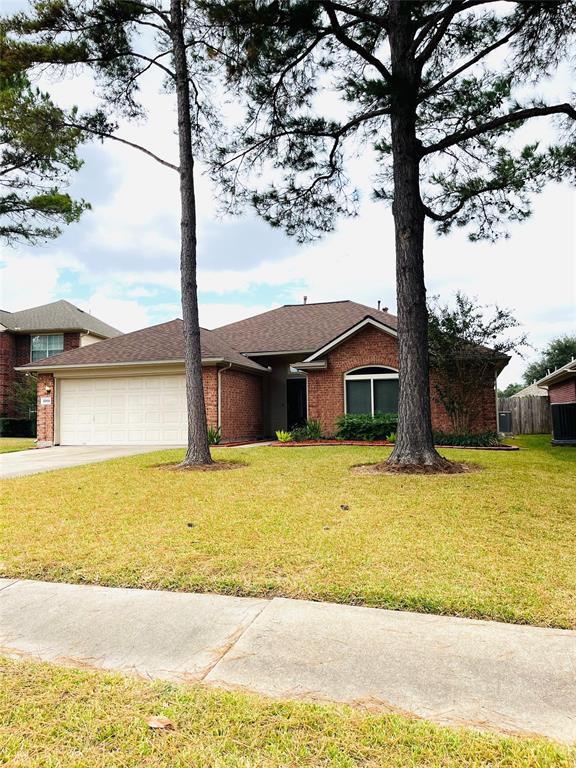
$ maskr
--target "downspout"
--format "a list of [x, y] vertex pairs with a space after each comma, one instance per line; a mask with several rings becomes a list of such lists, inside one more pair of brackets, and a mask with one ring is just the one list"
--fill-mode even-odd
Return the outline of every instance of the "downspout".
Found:
[[222, 403], [221, 384], [222, 386], [221, 374], [225, 371], [229, 370], [232, 366], [232, 363], [228, 363], [227, 367], [218, 368], [217, 377], [217, 428], [221, 433], [222, 423]]

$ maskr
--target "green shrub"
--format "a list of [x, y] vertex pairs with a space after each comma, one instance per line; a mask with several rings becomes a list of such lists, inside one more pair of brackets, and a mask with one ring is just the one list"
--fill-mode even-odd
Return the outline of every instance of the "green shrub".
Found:
[[395, 443], [397, 438], [396, 432], [392, 432], [388, 437], [387, 440], [392, 443]]
[[320, 422], [316, 420], [308, 420], [305, 424], [292, 429], [291, 433], [292, 435], [292, 439], [297, 442], [302, 442], [308, 440], [318, 440], [322, 438], [322, 432]]
[[287, 443], [293, 440], [293, 436], [292, 432], [280, 430], [277, 430], [275, 434], [278, 441], [283, 443]]
[[208, 429], [208, 441], [209, 445], [216, 445], [220, 444], [221, 440], [221, 427], [216, 428], [210, 427]]
[[307, 438], [313, 440], [317, 440], [323, 438], [322, 428], [319, 420], [307, 420], [306, 427]]
[[369, 414], [344, 414], [337, 419], [337, 437], [342, 439], [371, 441], [374, 440], [384, 440], [397, 431], [398, 419], [397, 414], [389, 413], [378, 413], [373, 416]]
[[459, 433], [447, 433], [440, 431], [434, 431], [434, 443], [439, 446], [446, 445], [446, 446], [481, 447], [488, 447], [497, 446], [501, 444], [499, 436], [497, 432], [488, 432], [475, 434], [471, 433], [457, 434]]

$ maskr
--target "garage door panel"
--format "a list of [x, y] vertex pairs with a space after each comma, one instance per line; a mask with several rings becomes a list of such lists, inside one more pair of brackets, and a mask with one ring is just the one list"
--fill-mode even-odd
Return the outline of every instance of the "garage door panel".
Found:
[[182, 444], [186, 442], [187, 428], [185, 383], [183, 375], [169, 376], [146, 376], [90, 379], [64, 379], [59, 382], [59, 408], [60, 444]]

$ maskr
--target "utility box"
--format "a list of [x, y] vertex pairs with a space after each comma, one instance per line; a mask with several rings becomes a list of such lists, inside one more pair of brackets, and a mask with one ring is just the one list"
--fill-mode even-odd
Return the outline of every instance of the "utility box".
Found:
[[511, 434], [512, 432], [512, 415], [511, 411], [500, 411], [498, 414], [498, 426], [499, 432]]

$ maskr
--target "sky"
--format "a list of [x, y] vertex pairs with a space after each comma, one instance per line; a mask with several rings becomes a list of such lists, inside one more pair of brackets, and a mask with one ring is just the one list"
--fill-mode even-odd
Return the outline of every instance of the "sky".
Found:
[[[13, 311], [64, 298], [125, 332], [181, 316], [179, 286], [179, 203], [177, 174], [136, 151], [111, 141], [90, 143], [80, 149], [85, 164], [73, 181], [70, 192], [91, 202], [92, 208], [79, 223], [69, 226], [61, 237], [42, 246], [1, 248], [0, 254], [0, 308]], [[246, 211], [237, 217], [222, 217], [215, 202], [215, 191], [200, 166], [197, 178], [200, 318], [202, 326], [212, 328], [288, 303], [315, 302], [349, 299], [376, 307], [378, 300], [395, 312], [394, 230], [391, 212], [385, 203], [371, 201], [368, 182], [373, 170], [369, 154], [355, 161], [353, 172], [363, 194], [358, 217], [339, 221], [336, 230], [317, 243], [301, 245]], [[493, 243], [470, 243], [462, 230], [440, 237], [428, 222], [424, 249], [427, 292], [449, 302], [457, 290], [479, 298], [480, 303], [511, 308], [532, 344], [523, 358], [515, 355], [499, 379], [500, 386], [520, 380], [525, 367], [553, 337], [576, 331], [576, 193], [566, 185], [554, 184], [535, 199], [533, 216], [527, 221], [509, 226], [510, 238]], [[170, 161], [177, 162], [172, 96], [158, 93], [157, 83], [151, 77], [141, 92], [149, 114], [140, 124], [123, 124], [117, 134], [145, 145]], [[90, 77], [82, 75], [63, 82], [41, 81], [59, 103], [87, 108], [94, 104]], [[537, 130], [548, 130], [542, 122]]]

